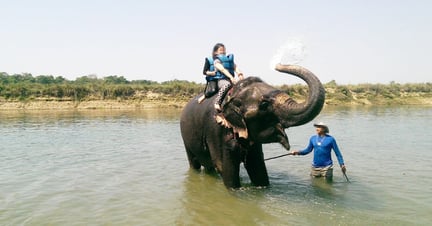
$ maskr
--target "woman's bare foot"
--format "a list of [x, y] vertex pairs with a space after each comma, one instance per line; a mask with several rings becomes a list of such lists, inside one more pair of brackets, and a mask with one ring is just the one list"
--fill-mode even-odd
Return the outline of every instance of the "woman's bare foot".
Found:
[[220, 112], [221, 110], [221, 106], [219, 104], [215, 104], [214, 106], [216, 111]]

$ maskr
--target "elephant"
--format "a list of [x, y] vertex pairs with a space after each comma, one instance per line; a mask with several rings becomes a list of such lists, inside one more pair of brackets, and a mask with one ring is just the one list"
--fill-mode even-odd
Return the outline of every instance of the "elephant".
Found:
[[298, 103], [286, 93], [273, 87], [257, 77], [248, 77], [237, 82], [226, 96], [222, 104], [222, 112], [214, 110], [215, 96], [206, 99], [200, 104], [197, 100], [200, 95], [191, 99], [183, 108], [180, 118], [180, 129], [190, 167], [199, 171], [203, 167], [205, 171], [219, 173], [225, 186], [230, 189], [235, 189], [241, 187], [239, 171], [242, 162], [253, 186], [264, 187], [269, 186], [269, 181], [262, 145], [268, 143], [279, 143], [289, 152], [290, 146], [285, 129], [290, 127], [303, 125], [314, 119], [319, 114], [323, 107], [325, 99], [325, 90], [317, 77], [307, 69], [298, 65], [285, 65], [279, 64], [274, 68], [280, 72], [290, 74], [298, 77], [305, 81], [309, 89], [308, 95], [304, 102]]

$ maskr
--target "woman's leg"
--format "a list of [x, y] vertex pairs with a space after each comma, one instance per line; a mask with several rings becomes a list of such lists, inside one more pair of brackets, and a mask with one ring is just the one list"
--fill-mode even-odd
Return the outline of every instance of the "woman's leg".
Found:
[[220, 105], [222, 104], [223, 100], [225, 97], [228, 91], [231, 87], [231, 82], [225, 79], [220, 79], [218, 82], [218, 84], [219, 90], [216, 98], [215, 105], [216, 110], [221, 110]]

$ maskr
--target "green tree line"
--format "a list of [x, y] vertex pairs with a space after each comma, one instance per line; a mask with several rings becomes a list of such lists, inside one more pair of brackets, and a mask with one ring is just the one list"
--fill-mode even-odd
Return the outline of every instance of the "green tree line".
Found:
[[[203, 91], [205, 85], [193, 82], [182, 80], [175, 80], [158, 83], [154, 81], [146, 80], [135, 80], [129, 81], [122, 76], [110, 76], [99, 78], [93, 75], [79, 77], [74, 80], [68, 80], [60, 76], [45, 75], [33, 76], [28, 73], [10, 75], [4, 72], [0, 72], [0, 98], [6, 100], [22, 100], [20, 101], [39, 99], [70, 100], [78, 101], [89, 100], [98, 100], [139, 99], [148, 98], [148, 93], [152, 93], [161, 94], [159, 98], [173, 98], [181, 100], [186, 100], [198, 94]], [[376, 99], [386, 99], [390, 100], [400, 98], [412, 94], [419, 95], [423, 97], [432, 97], [432, 83], [411, 83], [401, 84], [394, 82], [387, 84], [373, 84], [339, 85], [336, 81], [332, 81], [323, 85], [326, 90], [327, 99], [331, 99], [338, 102], [348, 102], [360, 98], [372, 101]], [[306, 85], [300, 84], [282, 85], [276, 87], [296, 98], [303, 98], [307, 95], [308, 89]]]
[[137, 80], [129, 81], [122, 76], [109, 76], [102, 78], [98, 78], [95, 76], [83, 76], [73, 80], [68, 80], [61, 76], [55, 77], [51, 75], [40, 75], [35, 77], [28, 73], [9, 75], [1, 71], [0, 76], [0, 97], [9, 100], [28, 100], [40, 98], [55, 98], [59, 100], [73, 100], [77, 101], [95, 99], [106, 100], [113, 99], [132, 99], [143, 94], [150, 92], [162, 94], [174, 97], [183, 97], [188, 98], [198, 93], [203, 90], [204, 85], [186, 81], [176, 80], [159, 83], [154, 81], [146, 80]]

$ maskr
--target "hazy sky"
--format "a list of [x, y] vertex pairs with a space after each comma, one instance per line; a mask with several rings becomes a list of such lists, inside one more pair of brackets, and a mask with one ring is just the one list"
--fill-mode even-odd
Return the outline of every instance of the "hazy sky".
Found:
[[202, 69], [205, 57], [210, 55], [213, 45], [218, 42], [225, 43], [228, 53], [234, 53], [237, 64], [247, 76], [258, 76], [272, 85], [302, 83], [299, 79], [279, 73], [271, 69], [270, 62], [283, 45], [287, 45], [285, 60], [288, 64], [295, 61], [313, 72], [325, 83], [334, 80], [340, 84], [407, 82], [432, 82], [432, 1], [427, 0], [421, 1], [392, 0], [332, 1], [249, 0], [245, 1], [223, 0], [214, 1], [194, 0], [170, 1], [166, 0], [148, 1], [79, 0], [63, 1], [53, 0], [23, 1], [19, 0], [9, 1], [0, 0], [0, 72], [11, 74], [24, 72], [39, 75], [62, 76], [70, 80], [94, 73], [100, 78], [111, 75], [123, 76], [129, 80], [145, 79], [162, 82], [175, 79], [204, 82]]

